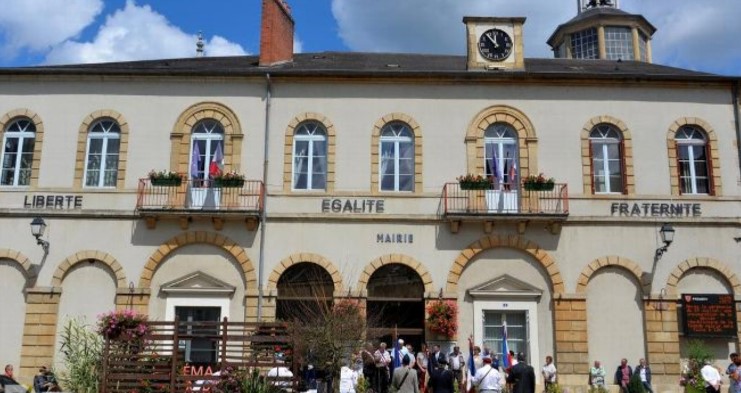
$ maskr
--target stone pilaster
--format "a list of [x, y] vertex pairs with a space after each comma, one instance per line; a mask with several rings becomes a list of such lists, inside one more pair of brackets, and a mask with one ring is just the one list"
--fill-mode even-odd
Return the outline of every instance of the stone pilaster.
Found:
[[151, 290], [148, 288], [118, 288], [116, 296], [116, 310], [126, 310], [130, 309], [140, 314], [148, 315], [148, 310]]
[[30, 288], [26, 290], [26, 312], [22, 342], [20, 370], [19, 374], [22, 382], [31, 382], [34, 375], [38, 372], [38, 368], [43, 365], [51, 366], [54, 356], [59, 304], [61, 296], [61, 288], [55, 287], [39, 288]]
[[644, 299], [644, 309], [646, 332], [647, 360], [651, 367], [654, 384], [674, 384], [678, 381], [680, 370], [680, 361], [679, 329], [677, 317], [676, 301], [663, 300], [656, 298]]
[[[276, 317], [277, 291], [264, 290], [263, 294], [262, 303], [262, 313], [260, 322], [274, 322]], [[257, 311], [258, 309], [259, 293], [257, 289], [247, 289], [245, 296], [245, 311], [244, 309], [245, 322], [258, 322]]]
[[584, 384], [589, 365], [588, 352], [587, 320], [586, 309], [586, 297], [579, 295], [565, 295], [558, 299], [554, 299], [555, 327], [555, 346], [556, 350], [554, 362], [558, 365], [560, 383], [566, 385], [579, 385]]

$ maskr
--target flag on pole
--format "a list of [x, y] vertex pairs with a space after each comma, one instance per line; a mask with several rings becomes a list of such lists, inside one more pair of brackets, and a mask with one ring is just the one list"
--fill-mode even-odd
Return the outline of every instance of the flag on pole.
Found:
[[394, 343], [393, 356], [393, 367], [394, 369], [399, 367], [402, 365], [401, 352], [399, 341], [397, 338]]
[[512, 360], [509, 355], [509, 350], [507, 342], [507, 329], [506, 322], [504, 322], [502, 327], [503, 331], [502, 351], [503, 355], [502, 360], [502, 365], [504, 369], [511, 367], [512, 363]]
[[194, 145], [192, 153], [191, 164], [191, 169], [190, 167], [191, 175], [191, 179], [198, 179], [198, 174], [201, 168], [200, 161], [200, 151], [198, 141], [194, 141]]
[[473, 342], [471, 338], [469, 338], [469, 352], [468, 365], [467, 369], [468, 371], [468, 375], [466, 379], [466, 392], [472, 392], [476, 390], [472, 383], [473, 377], [476, 373], [476, 367], [474, 362], [473, 347]]
[[502, 176], [501, 172], [498, 167], [498, 160], [496, 156], [496, 150], [497, 146], [491, 143], [486, 145], [488, 161], [488, 164], [492, 178], [497, 180], [498, 182], [502, 182]]
[[219, 140], [217, 143], [216, 149], [209, 167], [209, 175], [212, 177], [218, 176], [217, 175], [222, 172], [223, 162], [224, 158], [222, 148], [222, 144]]

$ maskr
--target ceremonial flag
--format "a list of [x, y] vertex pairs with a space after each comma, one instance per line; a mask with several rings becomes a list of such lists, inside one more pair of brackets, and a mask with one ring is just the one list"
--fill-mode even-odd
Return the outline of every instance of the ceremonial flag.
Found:
[[393, 356], [393, 368], [397, 368], [401, 366], [402, 364], [401, 353], [399, 341], [397, 338], [394, 343]]
[[466, 378], [466, 390], [470, 393], [474, 393], [475, 389], [472, 382], [473, 378], [476, 372], [476, 367], [474, 362], [473, 347], [473, 343], [471, 339], [469, 339], [469, 352], [468, 365], [467, 370], [468, 368], [468, 378]]
[[509, 368], [512, 364], [512, 360], [509, 356], [509, 350], [507, 342], [507, 329], [506, 322], [504, 322], [502, 327], [503, 331], [503, 335], [502, 350], [503, 355], [502, 360], [502, 365], [504, 369]]
[[200, 151], [199, 146], [197, 141], [194, 141], [194, 145], [192, 153], [191, 166], [191, 178], [198, 179], [198, 173], [201, 167], [200, 160]]
[[211, 162], [209, 168], [209, 176], [213, 177], [217, 176], [222, 170], [223, 159], [224, 159], [221, 142], [217, 142], [217, 146]]
[[488, 164], [490, 171], [491, 176], [495, 179], [500, 182], [502, 181], [502, 175], [498, 167], [498, 160], [496, 156], [496, 152], [497, 146], [494, 144], [490, 143], [486, 145], [488, 161]]

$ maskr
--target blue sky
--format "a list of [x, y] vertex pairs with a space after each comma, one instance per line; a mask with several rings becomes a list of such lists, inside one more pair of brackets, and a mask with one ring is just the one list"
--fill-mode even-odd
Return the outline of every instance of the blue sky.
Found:
[[[195, 36], [203, 30], [208, 56], [255, 54], [259, 53], [259, 40], [261, 0], [0, 0], [0, 67], [7, 67], [185, 57], [195, 55]], [[570, 0], [288, 0], [296, 22], [295, 51], [300, 52], [345, 51], [465, 54], [462, 16], [525, 16], [525, 51], [527, 57], [553, 57], [544, 42], [557, 26], [576, 15], [576, 1]], [[620, 0], [620, 7], [625, 11], [644, 15], [658, 30], [653, 41], [654, 63], [728, 75], [741, 75], [741, 0], [696, 1], [692, 0]]]

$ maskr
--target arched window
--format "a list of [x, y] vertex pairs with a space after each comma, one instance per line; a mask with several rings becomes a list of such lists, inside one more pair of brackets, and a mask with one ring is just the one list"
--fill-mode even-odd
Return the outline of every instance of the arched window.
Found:
[[624, 193], [623, 168], [623, 158], [622, 137], [620, 132], [614, 127], [608, 124], [599, 124], [593, 128], [589, 135], [591, 160], [591, 166], [593, 181], [593, 191], [596, 193]]
[[321, 123], [314, 121], [308, 121], [300, 124], [296, 129], [294, 134], [293, 157], [293, 190], [322, 190], [326, 189], [327, 177], [327, 132]]
[[291, 266], [282, 273], [277, 283], [277, 290], [276, 319], [285, 321], [298, 319], [305, 322], [309, 322], [324, 314], [331, 309], [334, 289], [334, 283], [331, 276], [322, 266], [308, 262], [302, 262]]
[[517, 164], [518, 160], [517, 154], [518, 150], [517, 141], [517, 135], [513, 127], [505, 123], [495, 123], [486, 128], [484, 135], [485, 157], [484, 167], [486, 168], [486, 177], [492, 179], [495, 189], [512, 189], [517, 188], [518, 170]]
[[392, 122], [385, 125], [381, 131], [380, 136], [380, 169], [379, 167], [380, 187], [380, 191], [414, 191], [414, 176], [415, 172], [414, 163], [415, 159], [414, 146], [414, 136], [410, 128], [406, 123], [400, 122]]
[[7, 186], [28, 186], [30, 182], [34, 149], [36, 128], [34, 123], [28, 118], [18, 118], [10, 123], [5, 130], [2, 155], [2, 167], [0, 175], [0, 185]]
[[85, 166], [84, 183], [86, 187], [116, 187], [118, 173], [120, 142], [120, 135], [121, 131], [119, 125], [115, 120], [108, 118], [104, 118], [96, 121], [91, 125], [88, 131], [86, 162]]
[[680, 192], [683, 194], [710, 194], [710, 188], [707, 143], [705, 133], [700, 129], [694, 126], [687, 125], [680, 128], [677, 132], [675, 138], [677, 148], [678, 172], [679, 176]]
[[224, 129], [221, 123], [213, 119], [203, 119], [195, 124], [192, 130], [190, 172], [191, 179], [196, 180], [204, 180], [214, 176], [223, 170], [224, 158], [223, 142], [224, 140]]

